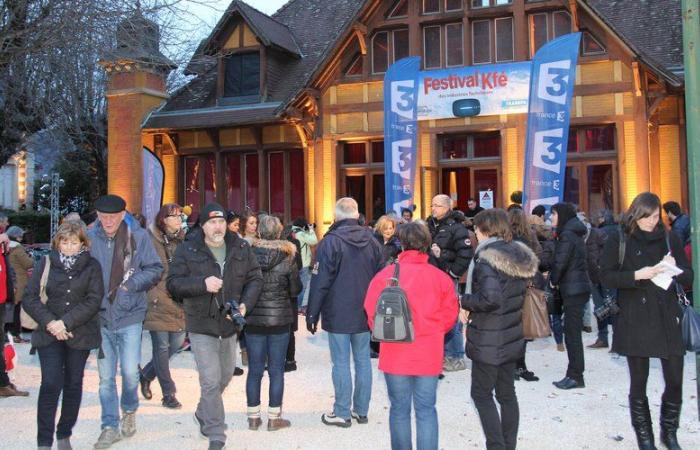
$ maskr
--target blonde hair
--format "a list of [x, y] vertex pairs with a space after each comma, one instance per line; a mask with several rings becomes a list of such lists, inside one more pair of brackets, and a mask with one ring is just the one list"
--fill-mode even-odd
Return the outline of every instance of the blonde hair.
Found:
[[83, 226], [79, 223], [74, 221], [66, 221], [60, 225], [52, 241], [52, 249], [59, 250], [59, 246], [61, 242], [72, 237], [77, 237], [80, 241], [85, 249], [89, 249], [90, 245], [90, 241]]
[[382, 215], [378, 220], [375, 225], [374, 230], [380, 234], [387, 228], [389, 224], [393, 225], [395, 232], [396, 232], [397, 225], [398, 221], [393, 216], [387, 215]]

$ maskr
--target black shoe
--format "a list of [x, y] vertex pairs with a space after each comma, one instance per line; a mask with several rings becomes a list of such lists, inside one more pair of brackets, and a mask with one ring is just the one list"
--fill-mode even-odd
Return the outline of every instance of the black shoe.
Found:
[[583, 328], [583, 332], [587, 333], [591, 333], [592, 331], [592, 327], [590, 326], [584, 326]]
[[438, 376], [439, 380], [441, 380], [445, 378], [445, 377], [444, 373], [440, 373]]
[[377, 359], [379, 357], [379, 353], [371, 350], [370, 353], [370, 358], [373, 359]]
[[234, 369], [233, 376], [240, 376], [244, 374], [244, 370], [241, 368], [237, 367]]
[[529, 371], [525, 368], [519, 368], [518, 370], [517, 368], [515, 375], [515, 379], [518, 380], [521, 378], [525, 380], [530, 382], [535, 381], [539, 381], [539, 377], [538, 377], [531, 371]]
[[577, 388], [584, 388], [585, 384], [583, 380], [579, 381], [573, 379], [568, 377], [566, 377], [561, 380], [553, 383], [553, 385], [560, 389], [567, 390]]
[[142, 396], [147, 400], [153, 399], [152, 398], [152, 392], [150, 388], [151, 380], [149, 380], [142, 375], [144, 374], [140, 374], [140, 385]]
[[356, 413], [357, 412], [352, 411], [351, 414], [352, 419], [354, 419], [356, 420], [358, 424], [368, 424], [368, 417], [366, 416], [361, 416]]
[[679, 426], [679, 420], [681, 409], [681, 404], [676, 404], [662, 401], [660, 423], [660, 440], [663, 445], [670, 450], [682, 450], [678, 443], [676, 433]]
[[208, 450], [224, 450], [225, 448], [225, 443], [220, 441], [210, 441], [209, 445]]
[[167, 395], [163, 397], [162, 401], [162, 405], [167, 408], [172, 409], [180, 409], [183, 405], [178, 401], [174, 395]]
[[597, 339], [594, 343], [588, 346], [588, 348], [595, 349], [604, 348], [608, 348], [609, 346], [608, 341], [606, 340]]
[[30, 349], [29, 354], [31, 355], [35, 355], [37, 350], [36, 351], [36, 347], [32, 346]]
[[290, 372], [295, 371], [297, 370], [297, 366], [296, 361], [286, 361], [285, 364], [285, 372]]
[[635, 398], [629, 397], [630, 412], [632, 425], [635, 431], [639, 449], [642, 450], [656, 450], [650, 413], [649, 410], [648, 400], [646, 397], [642, 398]]

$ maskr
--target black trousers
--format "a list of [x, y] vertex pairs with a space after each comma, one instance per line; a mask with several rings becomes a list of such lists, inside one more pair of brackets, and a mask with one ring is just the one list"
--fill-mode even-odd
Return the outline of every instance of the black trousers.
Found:
[[570, 298], [565, 298], [563, 307], [564, 315], [564, 338], [566, 346], [568, 358], [568, 364], [566, 376], [580, 382], [583, 382], [584, 364], [584, 351], [582, 339], [583, 321], [584, 308], [587, 302], [588, 294], [578, 296], [574, 296]]
[[[83, 377], [86, 361], [89, 355], [89, 350], [78, 350], [70, 348], [65, 342], [55, 342], [38, 350], [42, 376], [37, 407], [37, 422], [38, 426], [37, 441], [38, 446], [51, 446], [53, 442], [53, 435], [55, 429], [57, 440], [72, 436], [72, 430], [77, 420], [82, 398], [83, 382]], [[60, 419], [56, 428], [55, 421], [59, 397], [63, 393]]]
[[[0, 354], [0, 387], [9, 386], [10, 382], [6, 369], [4, 356], [5, 336], [4, 331], [0, 337], [0, 351], [3, 351]], [[3, 309], [1, 314], [0, 312], [0, 330], [4, 330], [4, 311]], [[4, 307], [4, 304], [0, 306]]]
[[[682, 404], [682, 394], [683, 372], [684, 360], [682, 356], [673, 356], [666, 358], [660, 358], [665, 385], [665, 387], [662, 397], [662, 401], [677, 404]], [[639, 399], [646, 398], [646, 390], [649, 371], [649, 358], [645, 357], [634, 357], [628, 356], [627, 358], [630, 375], [630, 397]]]
[[[511, 450], [516, 448], [519, 419], [519, 407], [514, 386], [515, 362], [498, 366], [472, 361], [472, 374], [471, 395], [477, 409], [486, 439], [486, 446], [488, 450]], [[496, 399], [500, 406], [500, 416], [494, 400], [494, 389]]]

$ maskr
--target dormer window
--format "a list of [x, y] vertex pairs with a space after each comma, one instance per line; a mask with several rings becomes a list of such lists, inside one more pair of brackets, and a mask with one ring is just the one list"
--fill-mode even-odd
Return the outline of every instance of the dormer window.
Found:
[[224, 91], [223, 96], [227, 98], [239, 98], [242, 100], [247, 100], [260, 95], [260, 52], [247, 52], [245, 53], [235, 53], [224, 57], [225, 70], [224, 87]]

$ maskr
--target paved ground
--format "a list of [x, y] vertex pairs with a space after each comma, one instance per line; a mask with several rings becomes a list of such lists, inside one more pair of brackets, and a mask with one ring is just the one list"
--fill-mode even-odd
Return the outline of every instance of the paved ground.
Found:
[[[557, 352], [551, 339], [543, 339], [528, 346], [528, 364], [542, 379], [538, 382], [516, 382], [521, 412], [519, 443], [520, 449], [636, 449], [636, 441], [629, 423], [627, 400], [628, 376], [625, 361], [602, 350], [586, 350], [586, 389], [564, 392], [553, 387], [550, 382], [561, 378], [566, 368], [566, 354]], [[293, 425], [291, 429], [272, 433], [264, 430], [253, 432], [246, 429], [244, 377], [235, 377], [225, 394], [228, 431], [228, 449], [333, 449], [372, 450], [389, 448], [388, 421], [388, 403], [384, 381], [374, 359], [373, 394], [368, 425], [354, 425], [349, 429], [330, 428], [320, 423], [320, 415], [332, 405], [333, 397], [328, 349], [325, 332], [312, 336], [301, 330], [297, 338], [299, 370], [287, 375], [284, 410]], [[192, 355], [188, 352], [176, 356], [172, 363], [183, 409], [176, 412], [160, 407], [160, 392], [157, 383], [153, 384], [154, 400], [142, 401], [137, 420], [138, 430], [136, 436], [114, 445], [115, 450], [206, 449], [206, 443], [199, 438], [191, 417], [198, 399], [198, 383]], [[441, 449], [485, 448], [477, 413], [469, 396], [470, 371], [449, 374], [440, 384], [438, 395]], [[37, 357], [28, 356], [28, 345], [20, 345], [20, 363], [13, 376], [18, 385], [31, 391], [31, 397], [0, 400], [0, 419], [2, 434], [0, 450], [35, 448], [36, 421], [35, 414], [40, 376]], [[100, 407], [97, 394], [98, 378], [94, 353], [87, 365], [83, 404], [73, 439], [75, 449], [90, 449], [99, 434]], [[684, 406], [679, 439], [685, 449], [700, 449], [700, 424], [696, 410], [695, 360], [687, 355], [684, 384]], [[656, 434], [658, 440], [658, 413], [663, 382], [659, 365], [655, 360], [650, 374], [649, 391]], [[150, 340], [144, 333], [143, 356], [150, 355]], [[585, 345], [595, 338], [591, 333], [583, 336]]]

